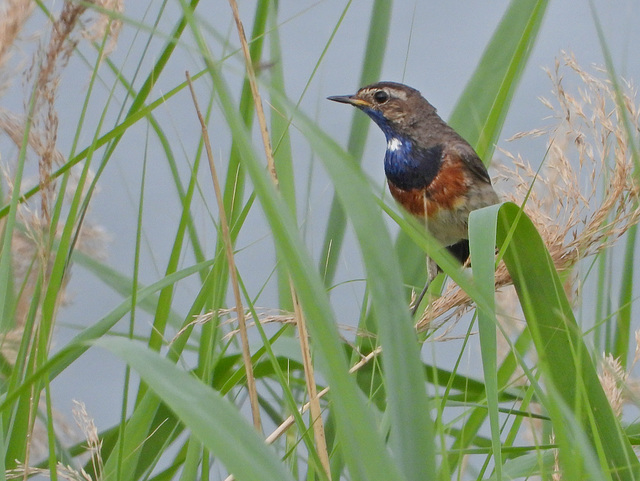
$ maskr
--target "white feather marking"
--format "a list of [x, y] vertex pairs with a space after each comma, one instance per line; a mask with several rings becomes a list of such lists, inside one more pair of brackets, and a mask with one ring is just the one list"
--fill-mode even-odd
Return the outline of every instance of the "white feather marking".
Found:
[[397, 151], [402, 145], [402, 141], [397, 138], [393, 138], [388, 141], [387, 148], [390, 151]]

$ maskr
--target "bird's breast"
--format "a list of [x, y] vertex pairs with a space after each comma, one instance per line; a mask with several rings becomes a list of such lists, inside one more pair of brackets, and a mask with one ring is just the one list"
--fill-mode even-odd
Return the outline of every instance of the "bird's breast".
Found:
[[463, 162], [459, 159], [453, 159], [442, 164], [437, 173], [428, 184], [421, 187], [407, 188], [394, 181], [393, 177], [388, 176], [388, 184], [392, 196], [412, 214], [421, 217], [434, 218], [441, 210], [454, 211], [462, 207], [465, 202], [468, 189], [468, 181]]

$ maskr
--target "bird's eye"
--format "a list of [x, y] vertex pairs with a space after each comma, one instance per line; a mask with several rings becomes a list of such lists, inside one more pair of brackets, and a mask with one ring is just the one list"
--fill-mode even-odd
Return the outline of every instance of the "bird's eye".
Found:
[[382, 90], [378, 90], [380, 91], [375, 92], [374, 96], [373, 96], [375, 101], [380, 104], [385, 103], [389, 98], [389, 97], [388, 93]]

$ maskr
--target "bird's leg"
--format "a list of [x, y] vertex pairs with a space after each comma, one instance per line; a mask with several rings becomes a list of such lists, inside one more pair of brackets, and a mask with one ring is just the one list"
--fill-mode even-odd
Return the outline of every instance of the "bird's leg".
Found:
[[412, 317], [415, 315], [423, 299], [426, 294], [431, 283], [433, 281], [440, 271], [439, 267], [429, 256], [426, 259], [427, 264], [427, 268], [428, 278], [423, 289], [415, 301], [413, 308], [411, 309], [411, 313]]
[[[413, 308], [411, 310], [411, 316], [414, 317], [428, 289], [430, 284], [437, 274], [439, 269], [436, 263], [428, 256], [426, 258], [427, 270], [428, 278], [423, 289], [415, 301]], [[422, 194], [423, 210], [425, 214], [424, 219], [424, 224], [426, 229], [428, 230], [428, 215], [426, 215], [428, 211], [428, 200], [426, 190]]]

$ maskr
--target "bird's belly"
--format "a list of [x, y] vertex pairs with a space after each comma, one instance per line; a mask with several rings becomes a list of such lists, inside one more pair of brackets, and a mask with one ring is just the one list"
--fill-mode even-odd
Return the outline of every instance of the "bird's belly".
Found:
[[431, 235], [439, 241], [444, 246], [452, 245], [463, 239], [468, 238], [468, 217], [469, 213], [466, 209], [458, 210], [447, 210], [441, 209], [434, 214], [434, 215], [424, 217], [425, 224]]

